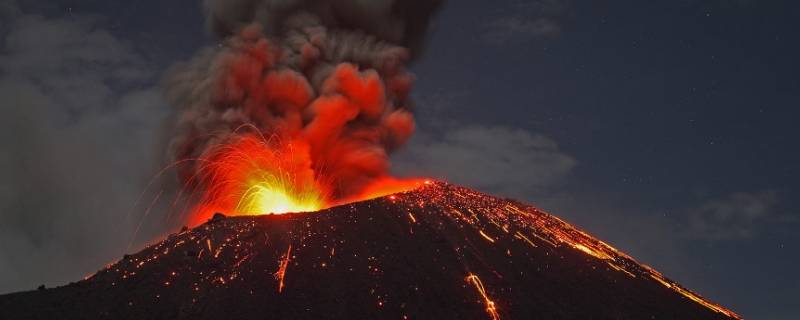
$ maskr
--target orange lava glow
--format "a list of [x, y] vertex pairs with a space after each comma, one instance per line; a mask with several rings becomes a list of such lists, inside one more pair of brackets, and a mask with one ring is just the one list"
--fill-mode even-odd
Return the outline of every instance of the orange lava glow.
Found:
[[[465, 232], [463, 242], [454, 244], [453, 250], [498, 251], [510, 257], [513, 250], [524, 248], [548, 255], [560, 255], [563, 260], [565, 251], [581, 254], [592, 267], [607, 265], [607, 269], [596, 268], [606, 276], [613, 276], [618, 272], [621, 280], [628, 277], [658, 285], [708, 309], [732, 319], [742, 319], [738, 314], [721, 306], [682, 286], [650, 267], [640, 263], [624, 253], [580, 230], [561, 219], [531, 206], [516, 202], [492, 197], [471, 190], [442, 183], [424, 181], [409, 183], [415, 190], [395, 194], [366, 203], [351, 203], [337, 211], [343, 224], [358, 224], [354, 214], [371, 210], [386, 219], [400, 219], [409, 225], [411, 237], [416, 237], [412, 228], [441, 228], [444, 224]], [[359, 270], [366, 271], [370, 276], [383, 275], [380, 266], [381, 258], [367, 251], [351, 251], [355, 248], [365, 250], [359, 246], [350, 246], [338, 236], [329, 236], [328, 231], [335, 231], [338, 224], [325, 225], [327, 217], [317, 215], [293, 219], [295, 226], [291, 229], [275, 228], [288, 235], [285, 239], [268, 234], [259, 219], [220, 219], [191, 230], [185, 230], [137, 255], [124, 259], [119, 263], [107, 266], [105, 270], [117, 274], [119, 282], [149, 276], [146, 271], [163, 257], [175, 257], [174, 252], [181, 252], [177, 272], [172, 270], [162, 283], [165, 287], [178, 285], [181, 275], [193, 273], [197, 278], [192, 287], [193, 292], [200, 292], [210, 285], [218, 288], [234, 281], [247, 281], [244, 275], [258, 274], [258, 282], [263, 280], [263, 272], [268, 270], [276, 282], [277, 292], [281, 295], [286, 288], [285, 279], [290, 265], [301, 279], [304, 262], [332, 270], [352, 272]], [[458, 288], [466, 290], [466, 297], [482, 306], [489, 319], [499, 320], [501, 311], [507, 318], [519, 304], [514, 301], [508, 281], [490, 265], [483, 263], [486, 285], [476, 273], [467, 271], [465, 282], [459, 281]], [[265, 252], [259, 248], [263, 244], [270, 251], [282, 242], [280, 255], [269, 261], [270, 268], [253, 268], [252, 261]], [[366, 256], [364, 268], [356, 268], [338, 258], [350, 256], [358, 258]], [[370, 294], [377, 296], [377, 307], [384, 308], [391, 304], [384, 294], [373, 289]], [[304, 256], [312, 245], [329, 253]], [[213, 267], [215, 271], [211, 273], [192, 271], [191, 266]], [[182, 263], [187, 252], [197, 252], [196, 259]], [[373, 247], [385, 253], [394, 243]], [[509, 264], [525, 256], [521, 249]], [[388, 185], [397, 186], [392, 180]], [[342, 275], [336, 271], [332, 276]], [[521, 275], [526, 271], [519, 269]], [[361, 229], [351, 228], [355, 232]]]
[[489, 298], [483, 285], [481, 281], [478, 276], [473, 274], [469, 274], [465, 280], [475, 286], [476, 289], [481, 296], [484, 301], [486, 305], [486, 310], [492, 320], [500, 320], [499, 312], [498, 314], [494, 301]]
[[206, 188], [199, 206], [194, 210], [193, 219], [197, 225], [218, 211], [229, 215], [256, 215], [272, 213], [278, 214], [290, 212], [315, 211], [325, 207], [327, 196], [323, 188], [316, 180], [307, 157], [307, 146], [300, 143], [272, 143], [256, 135], [245, 135], [230, 143], [219, 147], [206, 159], [201, 162], [200, 178]]
[[278, 286], [278, 292], [281, 293], [284, 287], [284, 281], [286, 270], [288, 266], [291, 254], [292, 245], [289, 245], [287, 252], [284, 258], [280, 263], [278, 271], [275, 274], [276, 279], [279, 281]]
[[293, 212], [312, 212], [334, 206], [381, 197], [386, 195], [415, 189], [431, 181], [420, 179], [399, 179], [388, 176], [374, 179], [357, 196], [344, 199], [335, 199], [332, 195], [333, 188], [324, 174], [316, 173], [309, 152], [309, 146], [301, 140], [288, 142], [270, 140], [256, 134], [246, 134], [229, 143], [220, 146], [211, 152], [209, 157], [200, 160], [201, 166], [198, 177], [192, 178], [203, 182], [204, 190], [198, 205], [191, 212], [190, 224], [197, 225], [207, 220], [217, 212], [232, 216], [243, 215], [281, 214]]
[[389, 195], [412, 190], [431, 183], [431, 180], [425, 179], [399, 179], [391, 177], [385, 177], [375, 181], [366, 188], [357, 196], [339, 201], [336, 205], [344, 204], [361, 201], [369, 200], [382, 197]]

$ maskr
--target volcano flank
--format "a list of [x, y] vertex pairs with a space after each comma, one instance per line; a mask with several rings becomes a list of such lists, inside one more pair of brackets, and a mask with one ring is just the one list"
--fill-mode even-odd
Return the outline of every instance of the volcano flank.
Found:
[[185, 230], [109, 266], [79, 282], [60, 287], [0, 296], [0, 314], [2, 319], [323, 319], [327, 318], [390, 319], [739, 319], [738, 315], [699, 296], [613, 248], [549, 214], [518, 202], [489, 196], [461, 187], [438, 182], [427, 184], [415, 190], [314, 212], [240, 217], [217, 216], [194, 229]]

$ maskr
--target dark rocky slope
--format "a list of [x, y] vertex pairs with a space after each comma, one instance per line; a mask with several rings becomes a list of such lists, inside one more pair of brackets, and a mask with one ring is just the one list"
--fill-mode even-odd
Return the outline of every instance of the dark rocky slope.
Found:
[[442, 183], [433, 183], [414, 191], [310, 213], [248, 217], [219, 217], [198, 227], [169, 236], [166, 240], [133, 254], [79, 282], [62, 287], [0, 296], [0, 319], [456, 319], [730, 319], [738, 316], [709, 302], [614, 249], [550, 215], [529, 206]]

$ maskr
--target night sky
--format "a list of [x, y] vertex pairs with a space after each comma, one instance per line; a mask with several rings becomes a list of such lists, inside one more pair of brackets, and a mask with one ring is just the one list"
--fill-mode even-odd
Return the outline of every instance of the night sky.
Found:
[[[795, 319], [800, 313], [800, 283], [795, 276], [800, 257], [800, 182], [800, 162], [795, 121], [800, 116], [799, 3], [788, 1], [721, 0], [638, 1], [493, 1], [461, 0], [448, 2], [437, 16], [424, 53], [413, 65], [418, 132], [409, 145], [393, 159], [399, 175], [425, 175], [532, 203], [582, 228], [697, 292], [751, 319]], [[165, 232], [151, 216], [144, 236], [131, 240], [143, 211], [133, 205], [165, 156], [160, 132], [172, 111], [162, 98], [161, 82], [167, 69], [217, 40], [206, 31], [198, 0], [120, 2], [89, 0], [49, 2], [42, 0], [0, 0], [0, 207], [0, 293], [32, 289], [42, 283], [52, 286], [79, 279]]]

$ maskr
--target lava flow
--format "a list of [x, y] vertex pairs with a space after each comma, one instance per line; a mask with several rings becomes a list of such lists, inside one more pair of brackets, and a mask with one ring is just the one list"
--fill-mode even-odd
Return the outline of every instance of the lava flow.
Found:
[[12, 319], [262, 319], [504, 319], [741, 319], [737, 314], [705, 298], [556, 217], [519, 202], [497, 198], [441, 182], [430, 182], [410, 191], [308, 213], [230, 217], [218, 215], [196, 228], [185, 230], [110, 265], [82, 281], [59, 288], [0, 296], [0, 310]]

